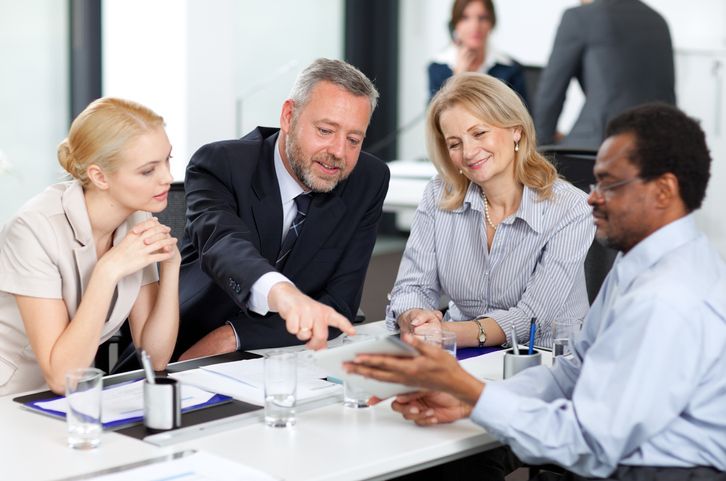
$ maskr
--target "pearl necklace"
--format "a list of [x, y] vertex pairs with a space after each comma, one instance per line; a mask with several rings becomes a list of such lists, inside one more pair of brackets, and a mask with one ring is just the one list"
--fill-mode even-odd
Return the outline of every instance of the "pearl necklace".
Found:
[[492, 228], [495, 232], [497, 230], [498, 224], [496, 225], [493, 223], [491, 219], [489, 214], [488, 203], [485, 193], [482, 191], [480, 191], [484, 202], [484, 207], [485, 217], [487, 222]]

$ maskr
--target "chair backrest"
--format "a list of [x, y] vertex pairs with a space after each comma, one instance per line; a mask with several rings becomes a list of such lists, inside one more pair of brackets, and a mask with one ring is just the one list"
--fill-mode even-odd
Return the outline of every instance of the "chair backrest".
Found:
[[561, 147], [556, 146], [541, 146], [538, 150], [553, 163], [557, 169], [560, 176], [585, 192], [589, 194], [589, 185], [595, 183], [595, 179], [593, 171], [597, 150]]
[[[596, 154], [595, 150], [562, 147], [556, 146], [543, 146], [538, 150], [553, 163], [562, 177], [585, 192], [589, 194], [589, 185], [595, 183], [595, 178], [593, 172]], [[589, 303], [593, 302], [616, 257], [617, 251], [604, 246], [595, 239], [589, 249], [584, 264]]]
[[615, 250], [604, 246], [595, 239], [589, 249], [584, 264], [588, 297], [590, 304], [594, 301], [601, 287], [604, 280], [611, 268], [617, 254]]
[[180, 245], [182, 240], [186, 223], [186, 206], [184, 184], [182, 181], [172, 182], [168, 197], [166, 209], [155, 215], [161, 223], [170, 227], [172, 236], [178, 239], [178, 245]]

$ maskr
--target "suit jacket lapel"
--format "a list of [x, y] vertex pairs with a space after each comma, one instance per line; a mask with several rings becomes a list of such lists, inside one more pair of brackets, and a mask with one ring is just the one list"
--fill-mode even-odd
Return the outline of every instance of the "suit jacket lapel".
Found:
[[[139, 270], [120, 279], [116, 286], [116, 288], [101, 336], [102, 342], [113, 334], [127, 317], [138, 295], [141, 282], [142, 270]], [[129, 226], [126, 221], [117, 228], [112, 242], [113, 246], [118, 245], [127, 235]]]
[[300, 235], [295, 244], [283, 271], [286, 276], [293, 276], [309, 262], [327, 239], [346, 212], [345, 204], [335, 192], [328, 194], [316, 194], [312, 202]]
[[67, 220], [73, 231], [77, 244], [73, 249], [80, 286], [78, 293], [78, 297], [79, 305], [82, 296], [86, 289], [95, 264], [97, 262], [95, 244], [93, 240], [92, 231], [85, 203], [82, 186], [79, 182], [73, 181], [69, 186], [62, 194], [61, 202]]
[[274, 266], [281, 245], [282, 227], [282, 210], [279, 187], [274, 166], [274, 149], [278, 134], [269, 137], [263, 142], [257, 165], [252, 182], [251, 208], [260, 242], [260, 253]]

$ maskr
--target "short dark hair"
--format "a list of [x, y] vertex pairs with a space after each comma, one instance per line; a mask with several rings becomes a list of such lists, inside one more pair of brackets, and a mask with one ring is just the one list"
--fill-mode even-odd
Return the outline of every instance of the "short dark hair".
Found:
[[491, 19], [492, 28], [496, 26], [496, 11], [492, 0], [455, 0], [452, 6], [452, 11], [449, 23], [449, 30], [452, 34], [457, 25], [462, 18], [464, 9], [471, 3], [476, 1], [482, 3], [488, 12]]
[[619, 115], [610, 121], [606, 129], [606, 137], [632, 132], [635, 138], [635, 147], [628, 157], [631, 163], [639, 168], [640, 172], [639, 176], [645, 180], [653, 179], [670, 172], [678, 179], [680, 196], [689, 212], [699, 208], [704, 198], [710, 175], [711, 158], [706, 142], [705, 135], [698, 122], [675, 107], [661, 103], [650, 103], [633, 108]]

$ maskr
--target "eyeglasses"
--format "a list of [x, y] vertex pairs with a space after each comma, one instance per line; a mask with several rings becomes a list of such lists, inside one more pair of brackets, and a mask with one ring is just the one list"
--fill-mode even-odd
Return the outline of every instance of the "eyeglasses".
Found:
[[635, 177], [633, 178], [619, 181], [604, 185], [602, 185], [599, 183], [589, 185], [589, 192], [591, 195], [595, 193], [600, 196], [602, 196], [607, 192], [621, 187], [642, 179], [639, 177]]

